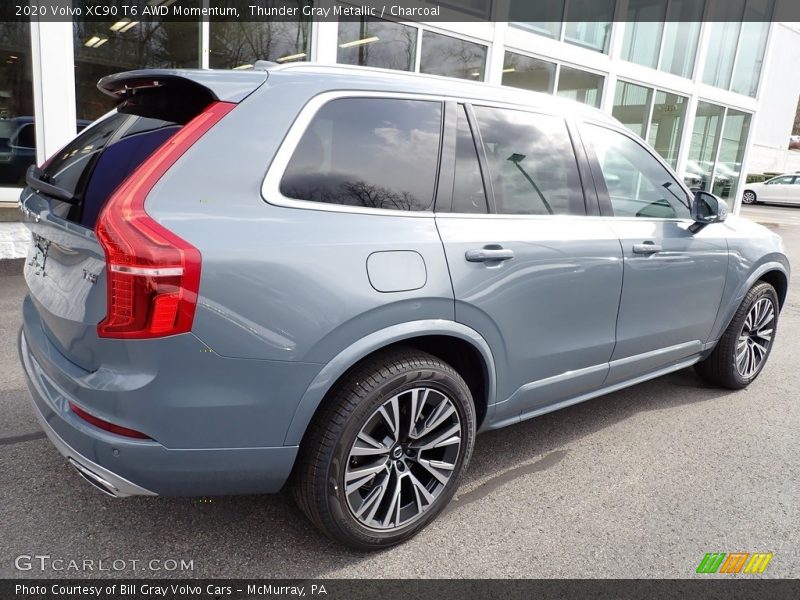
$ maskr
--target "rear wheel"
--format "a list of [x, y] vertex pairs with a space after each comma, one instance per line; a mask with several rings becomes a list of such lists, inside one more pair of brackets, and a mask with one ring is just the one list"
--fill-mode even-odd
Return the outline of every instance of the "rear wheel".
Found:
[[471, 456], [475, 434], [475, 412], [469, 388], [454, 369], [436, 357], [412, 348], [378, 355], [353, 371], [338, 384], [326, 405], [314, 420], [303, 442], [292, 486], [296, 502], [313, 523], [331, 538], [357, 549], [377, 549], [394, 545], [409, 539], [432, 521], [451, 499]]
[[746, 190], [743, 195], [742, 200], [744, 204], [752, 205], [757, 203], [757, 198], [756, 193], [750, 190]]
[[707, 358], [696, 365], [697, 373], [710, 383], [732, 389], [742, 389], [756, 379], [762, 370], [770, 354], [777, 330], [779, 309], [778, 297], [774, 288], [766, 282], [759, 282], [750, 289], [714, 350]]

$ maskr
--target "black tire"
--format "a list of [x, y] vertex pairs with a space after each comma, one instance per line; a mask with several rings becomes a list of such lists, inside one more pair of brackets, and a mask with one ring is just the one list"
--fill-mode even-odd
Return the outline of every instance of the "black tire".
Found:
[[[707, 358], [695, 365], [696, 372], [705, 380], [713, 385], [736, 390], [745, 388], [757, 378], [767, 361], [773, 347], [778, 325], [779, 309], [778, 295], [773, 287], [768, 283], [760, 281], [748, 291], [730, 323], [712, 352]], [[768, 301], [771, 305], [774, 315], [768, 325], [771, 325], [771, 333], [763, 357], [752, 373], [743, 373], [737, 365], [737, 347], [742, 343], [740, 337], [748, 334], [746, 322], [751, 311], [762, 300]], [[749, 343], [746, 339], [744, 345]]]
[[743, 194], [742, 201], [744, 204], [753, 205], [758, 203], [757, 197], [756, 193], [751, 190], [746, 190]]
[[[475, 409], [469, 388], [459, 374], [447, 363], [431, 355], [413, 348], [400, 348], [380, 353], [357, 366], [336, 385], [311, 423], [302, 442], [291, 484], [292, 493], [300, 509], [328, 537], [357, 550], [376, 550], [404, 542], [420, 531], [436, 517], [451, 499], [469, 462], [474, 444], [476, 425]], [[369, 426], [388, 426], [380, 411], [389, 402], [397, 402], [400, 412], [394, 423], [407, 427], [410, 435], [415, 422], [424, 424], [423, 431], [437, 420], [429, 418], [434, 408], [428, 397], [443, 398], [435, 407], [449, 400], [447, 412], [460, 429], [460, 440], [454, 454], [449, 454], [455, 465], [446, 483], [432, 481], [428, 490], [438, 490], [437, 496], [424, 507], [421, 494], [414, 484], [425, 478], [411, 478], [412, 471], [424, 468], [414, 463], [422, 458], [423, 451], [407, 448], [402, 460], [395, 460], [387, 452], [385, 470], [374, 477], [374, 483], [368, 483], [348, 495], [345, 491], [345, 478], [351, 469], [359, 469], [359, 457], [353, 455], [357, 438]], [[380, 505], [379, 514], [394, 514], [391, 503], [385, 509], [384, 490], [410, 490], [417, 496], [413, 506], [405, 504], [407, 508], [419, 510], [417, 517], [404, 524], [397, 509], [397, 526], [384, 529], [369, 527], [356, 517], [352, 505], [354, 494], [365, 506], [370, 495], [369, 486], [382, 498], [374, 503]], [[414, 421], [410, 406], [423, 405], [418, 414], [422, 421]], [[380, 443], [381, 447], [392, 445], [394, 451], [403, 437], [398, 431], [397, 442]], [[424, 437], [439, 435], [442, 430], [436, 425]], [[454, 452], [436, 447], [424, 452]], [[403, 464], [409, 473], [401, 474]], [[384, 461], [382, 455], [373, 460]], [[377, 483], [378, 477], [383, 477], [382, 483]], [[368, 525], [373, 517], [367, 517]]]

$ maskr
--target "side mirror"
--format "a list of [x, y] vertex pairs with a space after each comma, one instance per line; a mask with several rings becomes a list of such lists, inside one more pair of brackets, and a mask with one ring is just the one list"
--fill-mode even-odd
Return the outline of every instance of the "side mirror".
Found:
[[694, 232], [698, 231], [709, 224], [722, 222], [726, 220], [728, 213], [728, 207], [725, 201], [706, 191], [699, 190], [695, 192], [694, 199], [691, 208], [691, 216], [694, 222], [690, 229]]

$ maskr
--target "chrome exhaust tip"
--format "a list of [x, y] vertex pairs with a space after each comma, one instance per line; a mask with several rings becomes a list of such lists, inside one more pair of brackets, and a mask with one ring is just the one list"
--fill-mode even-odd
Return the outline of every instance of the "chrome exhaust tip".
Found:
[[68, 461], [76, 470], [81, 477], [105, 494], [118, 499], [118, 490], [110, 483], [92, 471], [88, 469], [70, 457]]

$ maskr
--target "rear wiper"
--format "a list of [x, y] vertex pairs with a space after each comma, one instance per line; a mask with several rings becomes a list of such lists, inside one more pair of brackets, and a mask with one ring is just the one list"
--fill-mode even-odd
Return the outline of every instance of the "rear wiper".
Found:
[[57, 186], [50, 184], [42, 179], [43, 174], [42, 170], [35, 165], [31, 165], [26, 172], [26, 181], [27, 185], [39, 192], [70, 204], [76, 204], [80, 201], [66, 190]]

